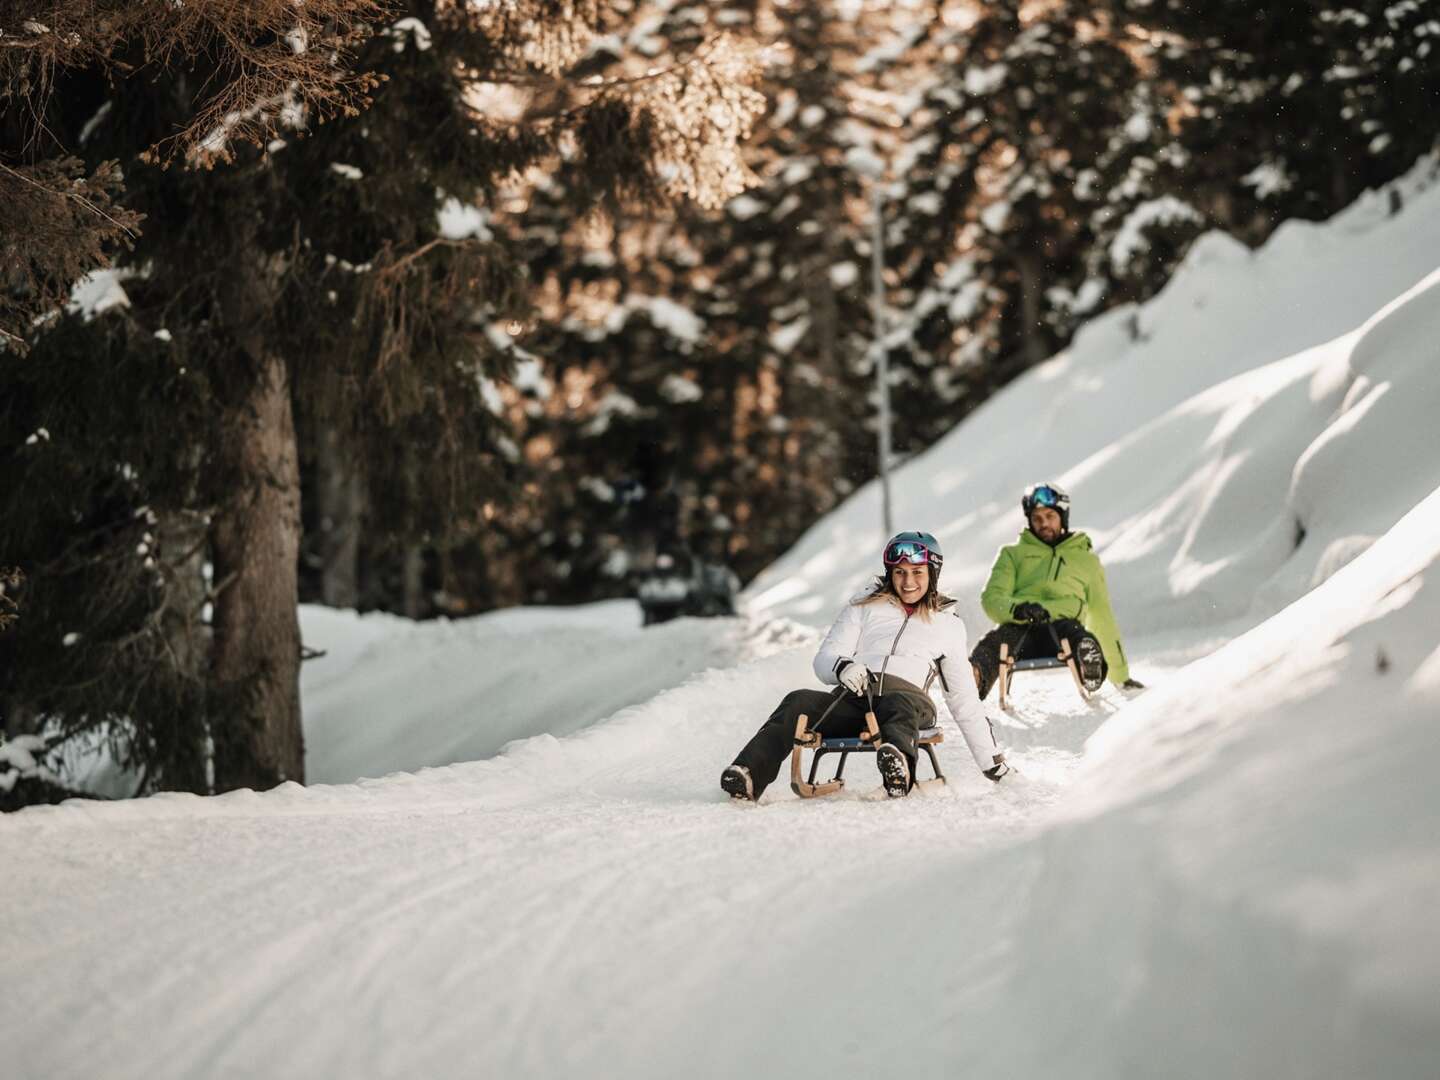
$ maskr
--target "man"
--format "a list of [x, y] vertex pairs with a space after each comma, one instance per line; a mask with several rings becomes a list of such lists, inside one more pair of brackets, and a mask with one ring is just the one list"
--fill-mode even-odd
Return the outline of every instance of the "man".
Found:
[[963, 665], [968, 637], [952, 600], [938, 592], [937, 585], [943, 559], [939, 545], [929, 532], [900, 532], [883, 549], [883, 574], [842, 609], [823, 641], [812, 665], [821, 682], [837, 687], [833, 692], [805, 689], [790, 692], [722, 774], [721, 788], [737, 800], [757, 801], [792, 749], [799, 714], [809, 717], [808, 729], [829, 736], [855, 736], [865, 730], [864, 716], [872, 701], [881, 739], [876, 756], [884, 788], [891, 797], [905, 796], [913, 787], [918, 731], [935, 723], [936, 710], [928, 692], [935, 677], [940, 679], [945, 699], [981, 772], [995, 782], [1011, 773]]
[[980, 601], [986, 613], [1000, 625], [981, 640], [971, 654], [979, 696], [983, 700], [998, 677], [1001, 643], [1008, 645], [1010, 655], [1019, 658], [1055, 655], [1056, 646], [1050, 632], [1069, 643], [1087, 691], [1097, 691], [1108, 676], [1111, 682], [1126, 689], [1142, 689], [1143, 685], [1131, 677], [1110, 602], [1104, 571], [1086, 533], [1069, 531], [1070, 498], [1057, 484], [1035, 484], [1025, 491], [1021, 503], [1027, 526], [1015, 544], [1001, 548]]

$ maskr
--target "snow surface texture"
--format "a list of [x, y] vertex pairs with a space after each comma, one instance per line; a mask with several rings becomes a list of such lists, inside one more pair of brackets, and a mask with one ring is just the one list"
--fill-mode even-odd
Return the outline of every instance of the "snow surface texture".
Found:
[[19, 981], [0, 1007], [6, 1077], [714, 1077], [753, 1076], [1434, 1078], [1440, 1058], [1440, 726], [1440, 276], [1440, 193], [1416, 174], [1394, 219], [1376, 195], [1324, 226], [1288, 226], [1255, 255], [1218, 236], [1203, 239], [1169, 289], [1146, 306], [1101, 317], [1061, 356], [1016, 382], [897, 476], [898, 526], [936, 530], [947, 550], [944, 584], [972, 611], [995, 548], [1019, 530], [1018, 490], [1042, 478], [1070, 485], [1076, 523], [1100, 541], [1135, 673], [1154, 687], [1133, 700], [1110, 688], [1089, 708], [1054, 673], [1019, 675], [1013, 715], [991, 712], [1024, 777], [995, 787], [976, 776], [956, 738], [940, 749], [950, 787], [896, 802], [877, 797], [872, 763], [852, 763], [850, 788], [830, 801], [800, 802], [778, 784], [757, 808], [732, 805], [715, 789], [719, 771], [787, 688], [812, 682], [796, 621], [818, 629], [876, 562], [879, 496], [872, 485], [820, 524], [749, 589], [749, 618], [638, 629], [627, 605], [512, 612], [431, 625], [307, 610], [306, 642], [330, 653], [305, 671], [311, 769], [341, 778], [508, 747], [489, 759], [340, 785], [34, 808], [0, 820], [0, 954]]

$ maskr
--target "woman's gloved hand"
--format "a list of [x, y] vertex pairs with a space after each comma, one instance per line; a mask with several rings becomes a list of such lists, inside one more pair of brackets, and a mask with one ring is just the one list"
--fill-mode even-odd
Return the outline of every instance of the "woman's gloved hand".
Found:
[[871, 673], [865, 665], [855, 661], [847, 661], [839, 670], [838, 675], [839, 683], [855, 694], [860, 695], [864, 694], [868, 685]]

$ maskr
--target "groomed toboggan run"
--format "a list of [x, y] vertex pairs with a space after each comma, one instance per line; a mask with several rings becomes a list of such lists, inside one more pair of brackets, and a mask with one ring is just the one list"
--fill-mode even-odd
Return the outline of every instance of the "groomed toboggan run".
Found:
[[1431, 1077], [1440, 1054], [1440, 785], [1440, 438], [1440, 194], [1430, 162], [1401, 183], [1402, 214], [1376, 192], [1325, 226], [1285, 225], [1260, 252], [1207, 236], [1155, 301], [1096, 319], [1069, 350], [1015, 382], [897, 476], [897, 527], [933, 530], [946, 548], [942, 589], [960, 597], [973, 635], [984, 629], [976, 599], [996, 548], [1020, 529], [1019, 491], [1045, 478], [1072, 490], [1074, 523], [1097, 539], [1134, 672], [1151, 690], [1081, 703], [1064, 672], [1017, 675], [1009, 715], [986, 703], [1021, 777], [995, 786], [979, 776], [951, 725], [944, 790], [887, 801], [869, 759], [852, 760], [840, 795], [802, 802], [777, 782], [757, 807], [732, 804], [717, 788], [719, 772], [787, 689], [812, 684], [810, 653], [837, 606], [877, 568], [879, 492], [864, 488], [748, 587], [745, 617], [641, 627], [634, 604], [519, 610], [435, 625], [307, 609], [306, 643], [328, 653], [304, 672], [309, 766], [313, 787], [34, 808], [0, 819], [0, 951], [11, 990], [0, 1003], [0, 1072], [13, 1077], [876, 1077]]

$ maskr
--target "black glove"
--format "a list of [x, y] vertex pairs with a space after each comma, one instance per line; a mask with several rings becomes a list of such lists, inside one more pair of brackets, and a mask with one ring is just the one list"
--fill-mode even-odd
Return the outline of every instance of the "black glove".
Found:
[[1033, 602], [1024, 602], [1016, 606], [1013, 610], [1012, 615], [1019, 622], [1041, 623], [1050, 621], [1050, 614], [1043, 605]]
[[1145, 689], [1145, 684], [1133, 678], [1128, 678], [1122, 683], [1122, 688], [1128, 690], [1138, 690]]

